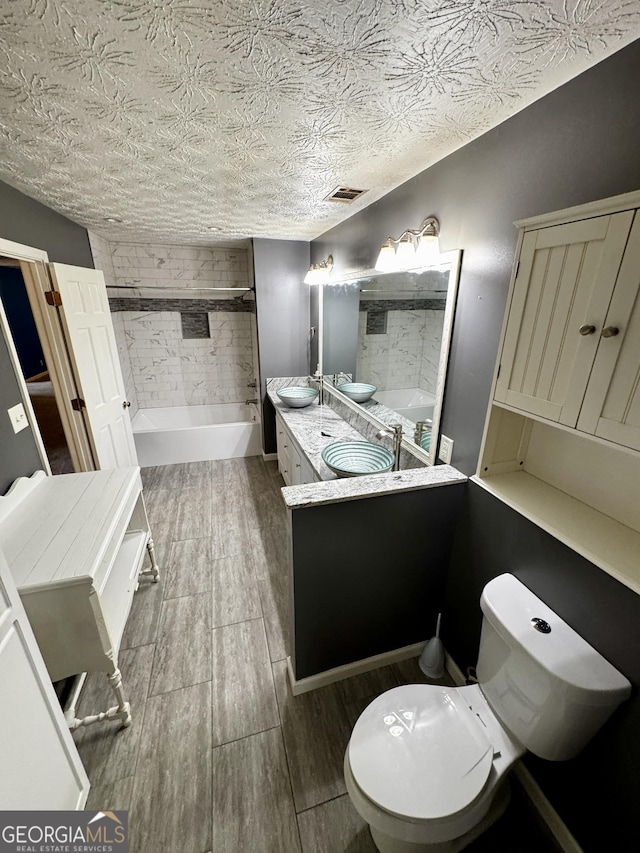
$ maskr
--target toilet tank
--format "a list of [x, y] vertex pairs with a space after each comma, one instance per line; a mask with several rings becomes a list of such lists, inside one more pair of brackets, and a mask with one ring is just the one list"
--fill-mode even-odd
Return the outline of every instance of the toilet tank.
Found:
[[630, 695], [630, 682], [533, 593], [511, 574], [504, 574], [489, 581], [480, 597], [483, 620], [477, 674], [481, 689], [496, 716], [527, 750], [545, 759], [566, 760], [576, 756], [621, 702]]

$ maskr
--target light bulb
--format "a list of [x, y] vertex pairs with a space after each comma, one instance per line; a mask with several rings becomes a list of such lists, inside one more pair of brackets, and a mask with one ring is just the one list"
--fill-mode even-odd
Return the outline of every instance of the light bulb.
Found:
[[391, 238], [389, 238], [381, 248], [375, 265], [375, 269], [382, 272], [386, 272], [394, 270], [397, 268], [396, 259], [396, 255]]
[[423, 235], [419, 240], [419, 244], [415, 256], [415, 265], [424, 267], [437, 265], [439, 262], [440, 253], [438, 237], [434, 235]]
[[405, 235], [399, 243], [396, 252], [396, 264], [398, 269], [408, 269], [416, 265], [416, 254], [413, 241], [409, 235]]

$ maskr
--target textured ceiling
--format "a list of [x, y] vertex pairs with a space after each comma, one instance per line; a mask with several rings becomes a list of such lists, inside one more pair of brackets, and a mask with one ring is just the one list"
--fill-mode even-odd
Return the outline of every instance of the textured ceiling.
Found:
[[[288, 0], [3, 0], [0, 27], [0, 178], [107, 238], [209, 243], [249, 236], [308, 239], [317, 236], [415, 174], [640, 35], [640, 2], [634, 0]], [[361, 199], [349, 205], [324, 202], [323, 197], [339, 185], [369, 190]], [[107, 216], [121, 218], [122, 224], [105, 222]]]

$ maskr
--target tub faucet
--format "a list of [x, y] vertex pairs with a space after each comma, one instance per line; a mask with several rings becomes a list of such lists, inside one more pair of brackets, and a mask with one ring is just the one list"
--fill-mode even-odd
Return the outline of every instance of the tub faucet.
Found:
[[379, 439], [386, 436], [393, 438], [393, 444], [394, 464], [392, 470], [395, 471], [400, 471], [400, 459], [401, 445], [403, 434], [402, 429], [402, 425], [398, 424], [390, 424], [388, 429], [380, 430], [375, 437]]

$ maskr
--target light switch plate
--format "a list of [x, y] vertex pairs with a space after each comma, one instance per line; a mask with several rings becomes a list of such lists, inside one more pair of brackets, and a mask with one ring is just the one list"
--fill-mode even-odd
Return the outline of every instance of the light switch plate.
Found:
[[451, 462], [453, 446], [453, 440], [441, 434], [438, 458], [446, 464], [450, 464]]
[[7, 410], [13, 429], [16, 434], [29, 426], [28, 420], [22, 402], [12, 407]]

